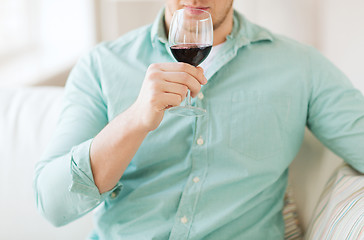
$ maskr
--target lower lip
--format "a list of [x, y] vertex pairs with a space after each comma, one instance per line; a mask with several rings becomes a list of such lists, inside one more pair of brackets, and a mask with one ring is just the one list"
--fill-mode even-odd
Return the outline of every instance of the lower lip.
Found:
[[201, 10], [206, 11], [208, 11], [208, 8], [195, 8], [189, 7], [185, 7], [183, 8], [189, 12], [189, 13], [197, 15], [197, 14], [201, 14], [202, 13]]

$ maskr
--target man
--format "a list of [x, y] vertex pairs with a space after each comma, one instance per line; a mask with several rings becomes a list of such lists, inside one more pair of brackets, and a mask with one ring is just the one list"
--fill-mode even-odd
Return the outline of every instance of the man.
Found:
[[[287, 181], [288, 167], [300, 148], [306, 125], [326, 145], [359, 171], [364, 172], [364, 150], [362, 146], [364, 139], [364, 98], [334, 66], [313, 49], [281, 36], [274, 35], [267, 30], [251, 23], [232, 9], [233, 0], [168, 0], [153, 25], [136, 30], [113, 42], [101, 44], [75, 66], [67, 82], [62, 113], [54, 138], [36, 169], [35, 188], [38, 207], [42, 214], [56, 226], [64, 225], [84, 215], [102, 203], [95, 215], [95, 228], [91, 239], [283, 239], [284, 227], [281, 210]], [[167, 45], [167, 35], [173, 12], [181, 8], [190, 9], [199, 8], [211, 12], [214, 25], [214, 57], [204, 69], [174, 62]], [[194, 105], [207, 109], [207, 116], [195, 118], [176, 116], [165, 110], [172, 106], [178, 106], [185, 97], [190, 88]]]

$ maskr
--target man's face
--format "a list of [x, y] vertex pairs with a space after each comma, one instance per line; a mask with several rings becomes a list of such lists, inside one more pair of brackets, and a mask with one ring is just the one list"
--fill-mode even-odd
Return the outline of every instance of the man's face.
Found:
[[207, 11], [211, 14], [214, 26], [214, 30], [218, 29], [223, 22], [225, 21], [228, 14], [232, 10], [233, 0], [166, 0], [166, 17], [168, 22], [172, 17], [174, 11], [184, 8], [198, 8]]

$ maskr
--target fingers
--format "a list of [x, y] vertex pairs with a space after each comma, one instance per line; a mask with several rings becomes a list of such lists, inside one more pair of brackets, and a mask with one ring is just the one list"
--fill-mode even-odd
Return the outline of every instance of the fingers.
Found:
[[156, 64], [151, 64], [148, 70], [148, 78], [152, 80], [161, 81], [159, 80], [186, 85], [191, 91], [191, 96], [196, 97], [201, 88], [201, 84], [203, 85], [207, 83], [207, 79], [205, 77], [203, 73], [203, 69], [200, 67], [195, 67], [191, 65], [183, 63], [160, 63]]
[[180, 95], [181, 101], [183, 101], [187, 94], [188, 88], [187, 86], [182, 84], [171, 82], [165, 81], [163, 85], [161, 86], [161, 90], [166, 93], [172, 93]]
[[197, 67], [183, 63], [160, 63], [150, 65], [146, 73], [138, 98], [132, 106], [133, 110], [140, 120], [143, 127], [149, 131], [156, 129], [162, 121], [164, 115], [164, 111], [170, 107], [179, 106], [186, 96], [188, 89], [190, 89], [192, 98], [200, 91], [202, 85], [207, 83], [207, 80], [204, 76], [202, 68]]
[[198, 94], [201, 88], [201, 84], [194, 78], [190, 75], [188, 73], [182, 72], [166, 72], [164, 73], [163, 74], [163, 78], [165, 81], [170, 83], [182, 85], [187, 87], [191, 92], [191, 96], [194, 97]]
[[179, 106], [181, 103], [182, 102], [181, 97], [179, 94], [169, 93], [165, 93], [160, 96], [160, 105], [158, 110], [161, 111], [163, 111], [167, 109], [172, 107]]
[[207, 83], [207, 79], [205, 77], [203, 73], [203, 69], [200, 67], [195, 67], [189, 64], [183, 63], [163, 63], [159, 64], [155, 64], [157, 68], [158, 68], [162, 71], [167, 72], [183, 72], [187, 73], [197, 80], [201, 85], [203, 85]]

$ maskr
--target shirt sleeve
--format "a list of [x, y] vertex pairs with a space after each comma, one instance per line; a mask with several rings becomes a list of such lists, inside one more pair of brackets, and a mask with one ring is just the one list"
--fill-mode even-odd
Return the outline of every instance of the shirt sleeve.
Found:
[[308, 108], [307, 126], [320, 141], [327, 147], [343, 159], [355, 169], [364, 174], [364, 98], [361, 92], [353, 86], [346, 76], [316, 50], [312, 50], [310, 56], [311, 74], [312, 78], [310, 79], [311, 91]]
[[90, 163], [90, 147], [93, 139], [105, 126], [108, 122], [107, 113], [107, 107], [104, 101], [101, 82], [97, 74], [97, 67], [91, 55], [81, 58], [73, 69], [66, 84], [61, 114], [54, 134], [40, 162], [36, 165], [34, 183], [34, 188], [37, 206], [40, 212], [55, 226], [62, 226], [86, 214], [100, 204], [114, 190], [121, 187], [120, 183], [108, 192], [100, 194], [94, 181]]

